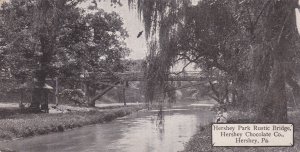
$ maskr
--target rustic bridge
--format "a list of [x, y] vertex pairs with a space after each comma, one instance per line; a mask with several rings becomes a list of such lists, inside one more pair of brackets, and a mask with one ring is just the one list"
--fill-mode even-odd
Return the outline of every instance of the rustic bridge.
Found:
[[[201, 75], [201, 73], [197, 71], [196, 72], [192, 71], [188, 72], [179, 74], [169, 74], [167, 79], [164, 81], [207, 81], [207, 78]], [[145, 77], [143, 72], [126, 72], [122, 73], [113, 73], [114, 76], [122, 81], [144, 81], [148, 78]], [[103, 73], [98, 75], [99, 79], [99, 81], [106, 81], [110, 79], [111, 78], [111, 74], [110, 76]]]
[[[97, 83], [104, 85], [108, 86], [107, 87], [94, 97], [90, 101], [94, 102], [100, 98], [113, 88], [116, 87], [122, 88], [123, 99], [124, 105], [126, 105], [125, 96], [125, 91], [127, 87], [128, 82], [137, 81], [146, 81], [147, 79], [142, 72], [127, 72], [123, 73], [112, 73], [108, 75], [107, 73], [98, 73], [97, 77], [98, 77]], [[198, 82], [196, 85], [200, 85], [208, 81], [207, 77], [202, 76], [200, 72], [189, 71], [191, 72], [187, 72], [179, 74], [169, 74], [167, 79], [164, 81], [181, 81]], [[184, 88], [194, 86], [196, 84], [189, 84], [181, 87], [179, 88]], [[112, 81], [112, 77], [116, 77], [114, 79], [116, 80]]]
[[[94, 76], [95, 74], [99, 82], [100, 81], [104, 81], [102, 82], [112, 81], [112, 79], [118, 79], [121, 81], [144, 81], [148, 78], [145, 77], [143, 72], [126, 72], [122, 73], [120, 72], [116, 72], [109, 74], [105, 72], [101, 72], [103, 73], [89, 73], [83, 74], [82, 79], [79, 81], [84, 81], [88, 79], [89, 75], [93, 74]], [[199, 71], [188, 71], [188, 72], [177, 74], [174, 73], [170, 74], [169, 75], [167, 79], [164, 81], [207, 81], [207, 78], [202, 75]], [[13, 76], [3, 73], [0, 72], [0, 80], [5, 81], [18, 81], [11, 77]], [[52, 80], [54, 79], [47, 78], [48, 81]]]
[[[90, 75], [96, 76], [96, 80], [92, 82], [99, 85], [99, 86], [103, 86], [103, 88], [99, 90], [99, 92], [93, 97], [92, 97], [90, 102], [94, 102], [100, 98], [104, 95], [109, 91], [115, 87], [121, 88], [122, 89], [123, 99], [122, 99], [125, 105], [126, 104], [125, 97], [126, 88], [128, 88], [128, 82], [139, 81], [145, 81], [148, 79], [144, 76], [144, 72], [127, 72], [121, 73], [116, 72], [112, 73], [89, 73], [83, 74], [80, 79], [75, 80], [79, 81], [86, 87], [84, 82], [89, 80]], [[191, 83], [187, 85], [179, 87], [182, 88], [190, 87], [192, 86], [202, 84], [208, 82], [208, 81], [207, 77], [204, 77], [200, 72], [196, 71], [188, 71], [188, 72], [177, 74], [169, 74], [165, 81], [180, 81], [199, 82], [193, 84]], [[11, 86], [13, 88], [14, 85], [18, 86], [17, 84], [17, 80], [15, 80], [12, 76], [8, 75], [2, 75], [0, 72], [0, 78], [1, 82]], [[53, 88], [54, 90], [55, 88], [55, 99], [56, 103], [58, 103], [59, 85], [59, 81], [63, 80], [64, 79], [69, 79], [67, 78], [62, 78], [58, 77], [55, 81]], [[53, 79], [48, 78], [47, 80], [51, 85], [51, 81], [55, 80]], [[20, 88], [20, 85], [19, 87], [16, 88]], [[85, 90], [87, 89], [82, 89]]]

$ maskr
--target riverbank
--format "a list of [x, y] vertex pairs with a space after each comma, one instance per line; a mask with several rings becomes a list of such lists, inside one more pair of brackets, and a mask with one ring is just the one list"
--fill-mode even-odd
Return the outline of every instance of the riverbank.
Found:
[[48, 114], [44, 113], [38, 114], [19, 114], [8, 117], [4, 119], [0, 119], [0, 141], [26, 137], [46, 134], [54, 132], [61, 132], [68, 129], [71, 129], [88, 125], [107, 122], [117, 118], [125, 116], [131, 113], [143, 109], [139, 106], [133, 106], [129, 107], [120, 107], [107, 109], [95, 108], [87, 110], [77, 111], [72, 111], [64, 113], [54, 113]]
[[[295, 128], [294, 129], [294, 146], [292, 147], [213, 147], [211, 141], [211, 135], [212, 131], [211, 129], [211, 125], [207, 125], [199, 128], [197, 132], [190, 140], [185, 146], [185, 150], [181, 152], [299, 152], [300, 150], [300, 145], [297, 143], [300, 143], [300, 110], [296, 111], [289, 112], [289, 122], [293, 123]], [[241, 113], [238, 114], [244, 115], [247, 119], [251, 118], [251, 114]], [[233, 116], [232, 121], [238, 122], [240, 121], [236, 121], [238, 117], [234, 117]], [[237, 113], [239, 112], [234, 112]]]
[[190, 107], [183, 107], [179, 108], [175, 108], [167, 109], [163, 112], [164, 120], [160, 125], [161, 120], [158, 116], [158, 112], [157, 109], [153, 110], [141, 110], [130, 115], [113, 121], [108, 123], [83, 127], [70, 130], [64, 132], [26, 138], [4, 142], [0, 142], [0, 147], [5, 147], [16, 151], [33, 152], [37, 152], [42, 151], [46, 152], [59, 151], [70, 152], [93, 151], [110, 151], [143, 152], [147, 151], [160, 152], [173, 152], [185, 149], [183, 143], [187, 142], [193, 135], [196, 131], [199, 123], [205, 125], [212, 121], [213, 116], [211, 112], [205, 109], [197, 107], [198, 108]]

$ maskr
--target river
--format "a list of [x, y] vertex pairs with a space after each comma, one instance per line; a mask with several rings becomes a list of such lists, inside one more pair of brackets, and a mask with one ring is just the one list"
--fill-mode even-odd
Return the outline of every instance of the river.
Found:
[[198, 126], [207, 124], [212, 121], [213, 114], [207, 110], [203, 110], [203, 108], [174, 108], [172, 109], [168, 109], [163, 111], [164, 118], [163, 125], [158, 125], [157, 115], [158, 111], [141, 111], [122, 118], [120, 118], [108, 123], [88, 126], [63, 132], [33, 137], [0, 143], [0, 147], [6, 147], [17, 151], [28, 152], [174, 152], [184, 150], [184, 144], [196, 133]]

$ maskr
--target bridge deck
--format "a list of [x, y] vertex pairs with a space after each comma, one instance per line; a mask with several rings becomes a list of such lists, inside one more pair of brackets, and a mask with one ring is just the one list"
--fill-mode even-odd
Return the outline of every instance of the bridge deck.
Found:
[[[207, 78], [202, 76], [200, 73], [188, 73], [186, 74], [179, 74], [181, 75], [170, 74], [166, 81], [207, 81]], [[114, 73], [115, 76], [119, 78], [123, 81], [144, 81], [147, 79], [143, 76], [145, 75], [141, 72], [128, 72], [124, 73]], [[112, 80], [112, 76], [111, 75], [107, 75], [107, 73], [98, 73], [96, 74], [100, 82], [101, 81], [110, 81]], [[1, 77], [0, 75], [0, 79], [2, 82], [7, 81], [16, 81], [14, 78], [10, 77]], [[82, 79], [77, 81], [84, 81], [85, 78]], [[48, 78], [47, 80], [51, 80], [53, 79]], [[87, 76], [86, 78], [88, 78]]]
[[[205, 81], [208, 79], [202, 76], [198, 73], [192, 73], [194, 74], [177, 75], [173, 74], [169, 75], [168, 79], [165, 81]], [[126, 81], [144, 81], [147, 79], [144, 76], [144, 74], [140, 72], [129, 72], [127, 73], [115, 73], [115, 76], [119, 77], [121, 80]], [[110, 77], [104, 76], [99, 76], [100, 79], [107, 79]]]

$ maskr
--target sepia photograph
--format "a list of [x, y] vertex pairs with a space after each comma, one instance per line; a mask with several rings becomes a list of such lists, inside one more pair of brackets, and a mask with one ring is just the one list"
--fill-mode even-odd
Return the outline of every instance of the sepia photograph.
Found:
[[0, 0], [0, 152], [300, 152], [300, 0]]

